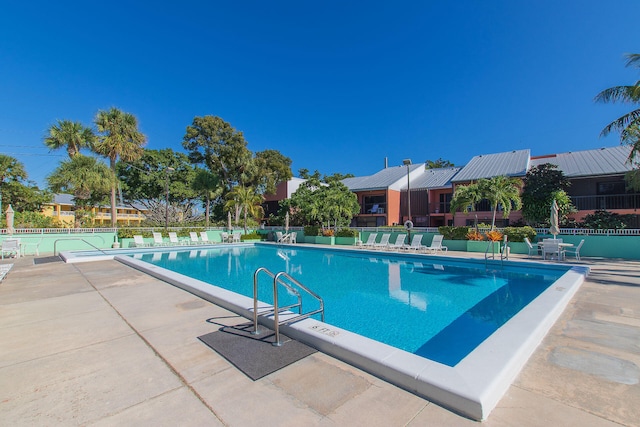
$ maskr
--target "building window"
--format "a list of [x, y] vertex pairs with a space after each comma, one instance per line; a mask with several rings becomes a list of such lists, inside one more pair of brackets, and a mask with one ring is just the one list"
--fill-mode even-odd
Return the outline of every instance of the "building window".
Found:
[[616, 181], [612, 182], [597, 182], [597, 195], [604, 195], [625, 194], [626, 190], [625, 181]]
[[363, 209], [362, 213], [367, 214], [383, 214], [386, 210], [386, 195], [379, 195], [375, 196], [363, 196]]

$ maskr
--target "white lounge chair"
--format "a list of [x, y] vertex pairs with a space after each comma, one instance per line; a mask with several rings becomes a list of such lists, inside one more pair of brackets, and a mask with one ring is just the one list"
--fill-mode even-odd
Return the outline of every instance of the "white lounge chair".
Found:
[[422, 240], [423, 235], [417, 234], [415, 234], [412, 239], [410, 245], [406, 245], [405, 244], [404, 249], [411, 250], [420, 251], [425, 249], [425, 245], [424, 247], [421, 242]]
[[564, 252], [565, 258], [567, 254], [575, 256], [576, 260], [580, 260], [580, 250], [583, 245], [586, 239], [582, 239], [579, 244], [575, 248], [573, 247], [568, 247], [564, 249]]
[[202, 243], [205, 244], [211, 243], [211, 242], [208, 237], [208, 235], [206, 231], [202, 231], [201, 233], [200, 231], [200, 235]]
[[169, 241], [171, 245], [181, 245], [182, 243], [179, 239], [176, 232], [170, 232], [168, 233], [169, 237]]
[[9, 272], [13, 266], [15, 264], [3, 264], [1, 265], [0, 266], [0, 282], [2, 281]]
[[142, 235], [135, 235], [133, 236], [134, 242], [134, 246], [137, 247], [145, 247], [150, 246], [150, 244], [144, 241], [144, 239]]
[[363, 245], [365, 247], [374, 247], [372, 246], [376, 243], [377, 233], [370, 233], [367, 240]]
[[389, 243], [390, 235], [391, 234], [386, 233], [384, 234], [383, 234], [381, 239], [380, 242], [376, 243], [375, 242], [372, 246], [375, 248], [381, 248], [383, 249], [387, 247]]
[[405, 243], [407, 235], [405, 234], [399, 234], [396, 238], [395, 242], [387, 246], [387, 249], [392, 250], [398, 250], [402, 249], [405, 245]]
[[152, 232], [154, 241], [153, 244], [155, 246], [161, 246], [165, 245], [164, 240], [161, 233], [157, 232]]
[[448, 248], [446, 246], [442, 246], [443, 237], [445, 236], [438, 234], [433, 237], [432, 241], [430, 246], [426, 247], [426, 250], [434, 254], [440, 251], [441, 252], [447, 252]]
[[204, 243], [200, 241], [196, 232], [190, 232], [190, 243], [195, 244], [201, 244]]
[[20, 258], [20, 242], [16, 239], [7, 239], [2, 241], [1, 248], [1, 258], [4, 259], [5, 255], [11, 257]]

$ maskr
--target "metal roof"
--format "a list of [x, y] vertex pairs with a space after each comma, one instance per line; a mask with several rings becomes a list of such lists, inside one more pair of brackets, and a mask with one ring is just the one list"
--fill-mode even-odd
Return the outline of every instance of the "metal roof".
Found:
[[618, 146], [581, 151], [561, 153], [549, 156], [531, 159], [531, 167], [547, 163], [557, 165], [559, 170], [563, 172], [566, 177], [581, 177], [617, 174], [625, 173], [633, 169], [632, 165], [627, 162], [631, 149], [630, 146], [619, 145]]
[[[361, 191], [385, 189], [391, 189], [398, 190], [402, 189], [403, 185], [406, 186], [407, 172], [407, 167], [403, 165], [400, 166], [388, 167], [370, 176], [347, 178], [341, 181], [352, 191]], [[410, 179], [414, 180], [421, 176], [425, 170], [424, 162], [419, 164], [414, 164], [409, 166], [410, 172]]]
[[476, 156], [465, 166], [460, 171], [451, 181], [456, 182], [474, 181], [483, 178], [489, 178], [503, 175], [512, 177], [521, 176], [525, 176], [529, 166], [530, 150], [525, 149], [500, 153]]
[[[427, 169], [424, 174], [412, 181], [411, 182], [411, 189], [428, 189], [451, 188], [452, 184], [451, 180], [462, 168], [456, 167], [454, 168], [443, 168]], [[402, 188], [406, 190], [406, 183]]]

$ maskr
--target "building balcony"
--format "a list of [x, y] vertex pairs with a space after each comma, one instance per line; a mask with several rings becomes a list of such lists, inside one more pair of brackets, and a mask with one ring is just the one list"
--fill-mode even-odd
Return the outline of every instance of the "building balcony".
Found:
[[617, 195], [578, 196], [571, 196], [571, 200], [574, 206], [579, 210], [617, 210], [626, 209], [631, 210], [640, 208], [640, 194], [619, 194]]

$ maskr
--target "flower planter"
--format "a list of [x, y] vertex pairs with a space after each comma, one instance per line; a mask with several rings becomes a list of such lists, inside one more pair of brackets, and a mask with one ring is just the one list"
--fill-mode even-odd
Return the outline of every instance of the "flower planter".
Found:
[[335, 245], [335, 236], [323, 237], [325, 236], [317, 236], [316, 239], [316, 244]]
[[[467, 251], [467, 240], [443, 240], [443, 241], [442, 245], [447, 247], [449, 251]], [[421, 244], [426, 245], [425, 241], [431, 241], [426, 238], [424, 238], [423, 243]]]
[[317, 242], [316, 240], [318, 236], [305, 236], [304, 238], [304, 242], [307, 243], [316, 244]]
[[355, 245], [357, 238], [353, 237], [335, 237], [335, 244], [338, 245], [351, 245], [351, 246]]
[[[473, 241], [469, 240], [471, 241], [467, 241], [467, 246], [466, 251], [469, 252], [480, 252], [484, 253], [487, 249], [487, 248], [490, 243], [491, 242], [485, 241]], [[491, 251], [491, 249], [488, 250]]]

